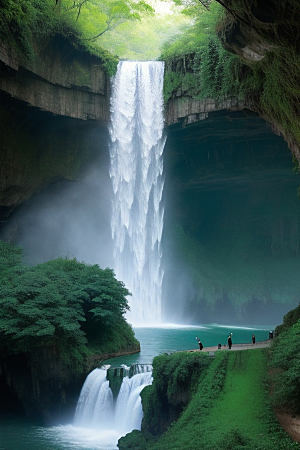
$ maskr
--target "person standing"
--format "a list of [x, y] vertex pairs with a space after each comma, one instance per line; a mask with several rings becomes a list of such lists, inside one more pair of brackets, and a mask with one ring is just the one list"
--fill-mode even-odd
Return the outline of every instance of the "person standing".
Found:
[[253, 333], [252, 338], [252, 344], [255, 344], [255, 336]]
[[228, 344], [228, 348], [231, 349], [232, 345], [232, 333], [230, 333], [227, 340]]
[[196, 338], [198, 342], [200, 351], [203, 349], [203, 345], [198, 337], [196, 337]]

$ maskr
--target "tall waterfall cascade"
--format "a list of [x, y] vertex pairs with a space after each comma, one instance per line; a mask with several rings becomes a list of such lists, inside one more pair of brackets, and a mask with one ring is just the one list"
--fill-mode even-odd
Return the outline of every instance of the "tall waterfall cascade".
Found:
[[135, 429], [140, 429], [143, 415], [140, 393], [144, 387], [152, 383], [152, 372], [149, 366], [144, 366], [133, 377], [124, 376], [119, 393], [115, 401], [107, 379], [107, 369], [94, 369], [87, 377], [81, 391], [75, 414], [74, 425], [78, 427], [98, 429], [98, 431], [105, 430], [116, 430], [119, 438]]
[[126, 318], [134, 325], [144, 325], [159, 324], [161, 320], [161, 298], [163, 277], [161, 244], [164, 210], [162, 206], [163, 181], [163, 162], [162, 155], [165, 142], [162, 93], [163, 83], [164, 63], [151, 61], [147, 62], [124, 61], [119, 63], [117, 73], [113, 81], [111, 103], [110, 148], [110, 173], [113, 189], [113, 198], [111, 227], [114, 246], [115, 273], [118, 279], [123, 281], [132, 294], [129, 300], [130, 311]]

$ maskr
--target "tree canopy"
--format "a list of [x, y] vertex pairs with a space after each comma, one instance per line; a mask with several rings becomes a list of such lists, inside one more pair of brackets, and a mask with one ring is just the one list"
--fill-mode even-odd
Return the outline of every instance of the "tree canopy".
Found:
[[70, 12], [71, 16], [78, 22], [85, 35], [85, 39], [94, 41], [105, 33], [116, 28], [121, 24], [127, 21], [131, 21], [140, 20], [143, 15], [148, 14], [153, 14], [154, 10], [149, 4], [144, 1], [122, 0], [60, 0], [60, 6], [61, 10]]
[[140, 20], [133, 22], [125, 22], [110, 32], [100, 37], [97, 43], [109, 51], [118, 55], [119, 57], [131, 60], [154, 60], [159, 59], [163, 46], [167, 42], [171, 42], [186, 31], [190, 27], [193, 20], [190, 16], [182, 14], [181, 9], [177, 7], [172, 7], [172, 2], [169, 7], [169, 12], [161, 13], [159, 11], [154, 14], [148, 14], [143, 16]]
[[[101, 57], [107, 64], [108, 69], [114, 58], [113, 54], [120, 58], [145, 60], [146, 59], [158, 59], [163, 43], [179, 35], [191, 24], [191, 17], [181, 14], [182, 10], [190, 15], [193, 8], [178, 7], [173, 0], [41, 0], [0, 0], [0, 39], [15, 41], [19, 50], [26, 54], [26, 56], [34, 58], [35, 52], [32, 40], [51, 36], [58, 33], [71, 39], [73, 43], [84, 47], [89, 51]], [[159, 6], [164, 3], [168, 6], [169, 14], [162, 14]], [[114, 71], [109, 69], [109, 73]]]
[[112, 269], [102, 269], [97, 265], [90, 265], [79, 262], [75, 259], [65, 259], [61, 258], [31, 267], [23, 265], [21, 261], [21, 250], [0, 240], [0, 267], [1, 271], [0, 286], [0, 350], [5, 353], [31, 352], [37, 346], [54, 347], [64, 352], [75, 348], [83, 355], [89, 347], [99, 348], [105, 351], [105, 346], [110, 337], [114, 335], [113, 329], [117, 329], [121, 338], [125, 336], [125, 341], [131, 334], [131, 343], [136, 346], [137, 342], [133, 337], [133, 333], [123, 316], [129, 308], [127, 298], [129, 292], [121, 281], [117, 280]]

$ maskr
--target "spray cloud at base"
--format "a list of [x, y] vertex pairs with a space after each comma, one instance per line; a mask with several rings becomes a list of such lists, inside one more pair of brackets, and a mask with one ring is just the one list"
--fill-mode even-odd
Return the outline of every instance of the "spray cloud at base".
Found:
[[60, 257], [75, 258], [90, 264], [98, 264], [103, 268], [112, 266], [112, 251], [110, 234], [111, 188], [106, 168], [101, 166], [102, 161], [95, 160], [91, 166], [87, 168], [78, 181], [58, 180], [42, 190], [18, 208], [1, 232], [1, 237], [16, 245], [20, 245], [24, 249], [25, 261], [30, 264], [36, 264]]

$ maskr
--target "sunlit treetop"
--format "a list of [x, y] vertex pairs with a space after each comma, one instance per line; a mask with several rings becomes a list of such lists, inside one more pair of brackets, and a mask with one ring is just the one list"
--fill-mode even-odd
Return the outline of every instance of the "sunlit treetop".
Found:
[[121, 24], [127, 21], [131, 21], [140, 20], [142, 16], [153, 14], [154, 10], [149, 4], [144, 1], [122, 0], [58, 0], [59, 2], [58, 7], [62, 10], [69, 12], [73, 19], [75, 19], [78, 24], [85, 34], [86, 39], [94, 41], [105, 33], [115, 29]]
[[50, 36], [57, 33], [70, 37], [78, 41], [90, 51], [105, 58], [112, 59], [114, 65], [116, 60], [113, 56], [123, 59], [159, 59], [163, 43], [172, 41], [190, 27], [197, 16], [206, 10], [202, 3], [209, 3], [208, 0], [199, 1], [195, 0], [42, 0], [0, 0], [0, 38], [16, 40], [19, 47], [28, 56], [33, 55], [32, 36], [39, 39], [41, 35]]
[[199, 13], [199, 10], [203, 9], [203, 7], [208, 10], [212, 1], [213, 0], [173, 0], [174, 4], [183, 8], [182, 13], [190, 15], [194, 15]]
[[155, 60], [159, 58], [164, 44], [173, 40], [180, 35], [190, 27], [195, 18], [182, 14], [182, 7], [176, 6], [172, 1], [158, 2], [151, 1], [151, 5], [155, 10], [154, 14], [143, 16], [140, 20], [133, 22], [125, 22], [110, 32], [105, 34], [98, 39], [95, 43], [100, 46], [113, 53], [118, 55], [121, 59], [138, 60]]

